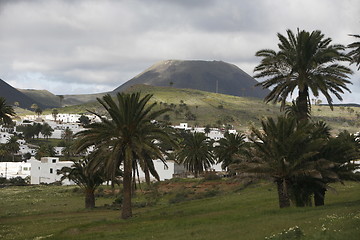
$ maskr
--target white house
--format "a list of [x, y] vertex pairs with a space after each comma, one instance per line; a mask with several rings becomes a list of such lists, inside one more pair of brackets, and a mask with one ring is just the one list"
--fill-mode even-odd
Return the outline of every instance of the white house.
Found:
[[[53, 183], [59, 181], [60, 181], [61, 175], [57, 175], [57, 171], [62, 169], [62, 167], [70, 167], [74, 163], [71, 161], [59, 161], [59, 158], [55, 157], [43, 157], [40, 161], [34, 158], [32, 158], [27, 161], [31, 163], [31, 173], [30, 171], [31, 179], [31, 184], [33, 184], [48, 183], [46, 184]], [[66, 180], [65, 180], [61, 183], [65, 185], [70, 185], [74, 184], [73, 182]]]
[[[173, 175], [184, 173], [185, 171], [183, 166], [178, 164], [174, 161], [172, 160], [168, 160], [166, 161], [166, 165], [159, 159], [157, 160], [153, 160], [155, 170], [156, 170], [159, 176], [161, 181], [171, 179], [175, 176]], [[139, 175], [140, 181], [145, 181], [145, 175], [143, 171], [141, 169], [139, 165], [138, 167], [139, 171]], [[150, 178], [151, 180], [155, 180], [155, 179], [150, 173]]]
[[0, 144], [4, 144], [8, 142], [8, 141], [13, 135], [12, 133], [6, 132], [0, 132]]
[[2, 177], [8, 179], [17, 177], [21, 177], [24, 178], [31, 175], [30, 174], [31, 164], [26, 162], [0, 162], [0, 177]]
[[36, 149], [35, 147], [31, 147], [31, 145], [26, 144], [26, 141], [24, 140], [19, 139], [19, 140], [16, 141], [19, 143], [19, 152], [22, 156], [23, 155], [27, 153], [30, 153], [32, 157], [33, 156], [36, 154]]

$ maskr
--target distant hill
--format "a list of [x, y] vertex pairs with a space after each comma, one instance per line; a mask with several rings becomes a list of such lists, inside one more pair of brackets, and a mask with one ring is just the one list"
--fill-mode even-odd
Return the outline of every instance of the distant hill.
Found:
[[[61, 107], [60, 104], [60, 99], [58, 95], [54, 95], [54, 94], [46, 90], [23, 89], [22, 89], [18, 89], [18, 90], [26, 95], [31, 98], [41, 103], [47, 108], [57, 108]], [[108, 93], [100, 93], [96, 94], [90, 94], [68, 95], [63, 95], [62, 106], [77, 105], [96, 101], [96, 98], [104, 96], [104, 95]]]
[[107, 92], [103, 93], [88, 94], [70, 95], [64, 95], [63, 105], [74, 105], [86, 103], [92, 102], [96, 101], [96, 98], [100, 98], [109, 93]]
[[36, 103], [39, 107], [44, 109], [45, 107], [43, 104], [35, 100], [18, 90], [7, 83], [1, 79], [0, 80], [0, 96], [4, 97], [6, 100], [8, 105], [14, 105], [15, 101], [19, 103], [19, 107], [27, 109], [30, 109], [32, 104]]
[[133, 85], [139, 84], [143, 84], [155, 86], [170, 86], [176, 88], [195, 89], [204, 91], [224, 94], [236, 96], [261, 98], [262, 100], [269, 92], [269, 90], [265, 90], [260, 87], [254, 87], [258, 82], [235, 65], [220, 61], [190, 61], [168, 60], [157, 63], [117, 88], [113, 92], [123, 91]]
[[60, 107], [60, 101], [59, 97], [46, 90], [42, 90], [26, 89], [16, 89], [23, 93], [29, 97], [42, 104], [47, 108], [56, 108]]

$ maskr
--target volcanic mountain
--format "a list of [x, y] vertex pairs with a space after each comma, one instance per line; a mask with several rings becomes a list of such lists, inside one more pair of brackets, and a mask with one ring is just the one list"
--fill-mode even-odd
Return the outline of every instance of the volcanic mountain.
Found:
[[189, 61], [172, 60], [168, 60], [157, 63], [117, 88], [112, 92], [121, 92], [134, 85], [139, 84], [143, 84], [157, 86], [171, 86], [177, 88], [186, 88], [237, 96], [247, 97], [264, 98], [269, 92], [269, 90], [254, 86], [259, 83], [253, 78], [235, 65], [220, 61], [197, 61], [193, 60]]

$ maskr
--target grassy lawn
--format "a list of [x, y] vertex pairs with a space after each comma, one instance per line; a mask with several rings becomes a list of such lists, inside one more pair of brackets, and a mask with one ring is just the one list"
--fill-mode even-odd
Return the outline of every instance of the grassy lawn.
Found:
[[[97, 208], [93, 210], [83, 210], [84, 203], [83, 196], [78, 192], [73, 191], [74, 187], [58, 186], [44, 186], [10, 187], [0, 189], [0, 197], [2, 204], [0, 211], [0, 239], [143, 239], [170, 239], [174, 240], [187, 239], [264, 239], [275, 234], [276, 237], [270, 239], [295, 239], [291, 230], [286, 233], [279, 234], [284, 230], [297, 226], [305, 235], [302, 239], [357, 239], [360, 235], [360, 183], [349, 182], [344, 185], [336, 184], [337, 192], [327, 191], [326, 206], [322, 207], [316, 207], [278, 209], [276, 187], [269, 183], [260, 183], [252, 185], [244, 189], [239, 185], [223, 191], [219, 184], [215, 182], [210, 187], [218, 190], [216, 196], [175, 203], [168, 201], [181, 189], [162, 182], [160, 186], [169, 188], [171, 192], [162, 192], [159, 200], [154, 206], [146, 206], [139, 204], [144, 198], [144, 194], [139, 193], [134, 200], [134, 217], [126, 221], [119, 219], [120, 210], [109, 206], [113, 201], [115, 197], [99, 197], [96, 202]], [[178, 187], [182, 184], [193, 191], [200, 191], [198, 182], [177, 184]], [[282, 234], [287, 237], [281, 238]]]

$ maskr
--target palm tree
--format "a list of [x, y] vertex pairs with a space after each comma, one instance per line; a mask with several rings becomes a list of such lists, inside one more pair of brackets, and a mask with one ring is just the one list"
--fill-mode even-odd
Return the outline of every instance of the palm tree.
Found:
[[12, 121], [11, 117], [16, 115], [14, 111], [13, 107], [6, 104], [6, 99], [2, 97], [0, 97], [0, 124], [11, 124], [12, 122]]
[[44, 137], [48, 139], [52, 134], [54, 130], [48, 123], [44, 123], [41, 128], [41, 133]]
[[17, 141], [17, 137], [13, 136], [7, 141], [6, 146], [6, 150], [7, 148], [8, 152], [12, 154], [12, 160], [15, 161], [15, 154], [19, 152], [20, 148], [20, 144]]
[[359, 168], [359, 164], [356, 164], [354, 161], [359, 159], [360, 155], [360, 141], [357, 136], [353, 135], [346, 131], [342, 131], [337, 137], [329, 137], [323, 147], [319, 152], [318, 156], [315, 157], [318, 159], [326, 159], [332, 163], [331, 168], [327, 169], [323, 169], [323, 165], [322, 167], [317, 169], [322, 173], [322, 178], [318, 180], [322, 183], [313, 186], [314, 200], [315, 206], [320, 206], [324, 205], [325, 195], [327, 188], [327, 184], [340, 181], [341, 183], [345, 180], [360, 181], [360, 176], [355, 173], [355, 170]]
[[222, 169], [226, 169], [228, 168], [230, 164], [235, 163], [235, 156], [242, 153], [243, 148], [244, 150], [245, 142], [245, 135], [243, 134], [231, 134], [227, 132], [226, 132], [223, 138], [218, 141], [218, 145], [214, 148], [215, 155], [218, 159], [218, 163], [222, 162]]
[[62, 107], [62, 103], [64, 99], [64, 96], [62, 95], [58, 95], [59, 99], [60, 107]]
[[42, 109], [38, 107], [38, 108], [35, 109], [35, 112], [38, 116], [39, 118], [42, 113], [44, 111]]
[[[356, 63], [354, 64], [358, 66], [358, 70], [360, 70], [360, 42], [354, 42], [346, 46], [351, 49], [352, 49], [348, 54], [352, 59], [351, 63]], [[349, 35], [356, 38], [360, 38], [360, 35]]]
[[211, 165], [215, 163], [214, 158], [212, 151], [212, 147], [208, 141], [208, 139], [204, 133], [196, 132], [194, 133], [190, 133], [184, 138], [182, 143], [180, 143], [180, 148], [176, 154], [177, 161], [184, 165], [187, 170], [194, 173], [196, 178], [201, 173], [208, 170], [211, 166]]
[[53, 117], [55, 122], [56, 122], [58, 113], [59, 113], [57, 109], [53, 109], [52, 111], [52, 115]]
[[105, 170], [110, 176], [114, 180], [115, 174], [122, 163], [123, 167], [123, 189], [122, 218], [126, 219], [132, 216], [131, 200], [132, 192], [132, 174], [134, 163], [138, 159], [144, 159], [143, 152], [151, 153], [151, 157], [163, 158], [163, 154], [161, 150], [154, 142], [156, 140], [161, 141], [167, 141], [169, 136], [160, 126], [152, 122], [152, 121], [168, 110], [154, 110], [155, 103], [149, 105], [148, 103], [152, 96], [148, 94], [141, 98], [139, 93], [126, 94], [122, 93], [118, 93], [114, 101], [110, 95], [105, 96], [101, 99], [97, 99], [104, 108], [112, 119], [105, 118], [95, 113], [102, 121], [85, 126], [86, 130], [82, 131], [77, 134], [79, 141], [76, 148], [80, 151], [87, 149], [90, 146], [94, 145], [98, 148], [104, 149], [111, 154], [103, 160]]
[[55, 156], [55, 150], [53, 146], [49, 144], [42, 144], [37, 150], [35, 156], [35, 158], [40, 160], [43, 157], [50, 157]]
[[315, 169], [314, 165], [320, 162], [311, 161], [314, 156], [318, 153], [318, 149], [322, 147], [323, 143], [322, 139], [312, 138], [309, 135], [311, 125], [306, 122], [298, 124], [295, 118], [279, 116], [276, 123], [271, 117], [262, 121], [262, 130], [252, 128], [253, 139], [252, 137], [253, 147], [249, 150], [252, 154], [250, 162], [243, 162], [237, 165], [235, 169], [240, 172], [252, 173], [260, 176], [271, 177], [277, 185], [277, 188], [280, 208], [282, 208], [290, 206], [290, 200], [294, 184], [297, 183], [298, 178], [303, 177], [315, 179], [321, 177], [320, 173]]
[[337, 99], [342, 100], [341, 94], [345, 91], [351, 92], [346, 85], [351, 83], [348, 79], [352, 72], [349, 68], [337, 63], [343, 61], [350, 61], [349, 57], [343, 53], [345, 47], [337, 44], [331, 45], [331, 39], [326, 37], [319, 31], [308, 32], [303, 30], [297, 32], [296, 37], [291, 30], [287, 30], [287, 38], [278, 32], [278, 37], [280, 42], [278, 46], [280, 50], [278, 52], [268, 49], [258, 51], [255, 56], [262, 57], [261, 63], [253, 70], [257, 73], [254, 78], [269, 78], [258, 84], [264, 88], [268, 88], [273, 87], [269, 95], [265, 97], [265, 102], [281, 102], [282, 108], [284, 108], [287, 97], [297, 90], [298, 94], [296, 100], [301, 116], [300, 120], [307, 119], [307, 113], [311, 105], [310, 96], [310, 92], [317, 98], [321, 92], [325, 97], [330, 107], [333, 109], [331, 93], [335, 95]]
[[70, 167], [63, 167], [57, 174], [62, 174], [61, 181], [65, 179], [69, 179], [69, 180], [74, 182], [80, 187], [84, 189], [85, 195], [85, 208], [95, 208], [95, 198], [94, 193], [97, 187], [107, 180], [104, 173], [103, 169], [98, 169], [95, 171], [89, 169], [89, 160], [91, 156], [88, 158], [75, 163]]

